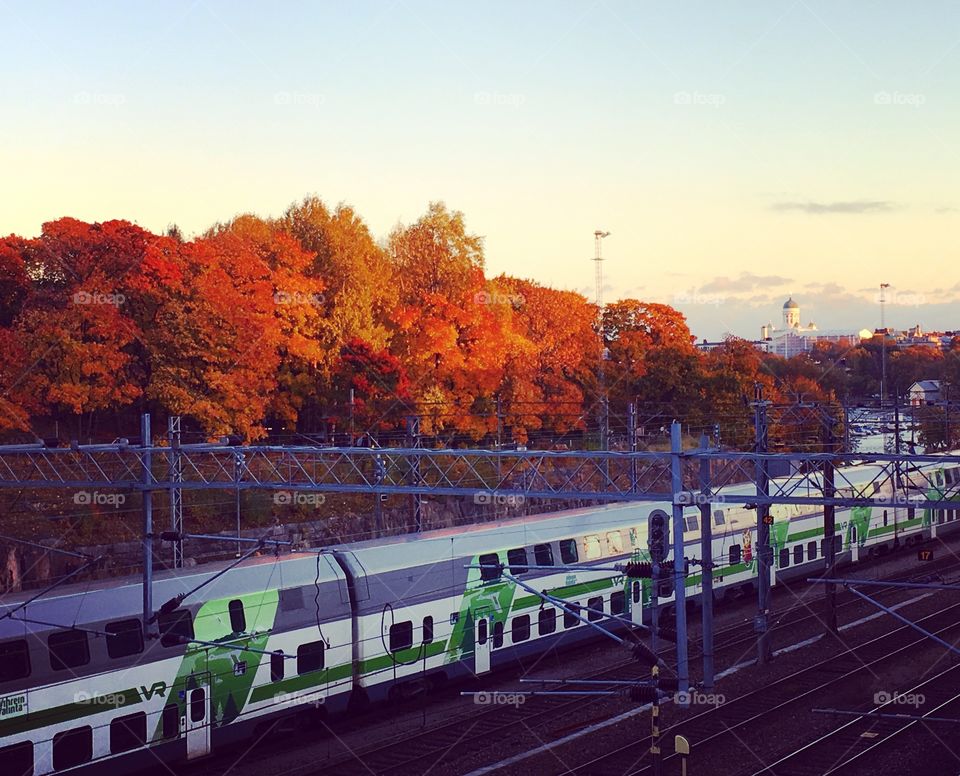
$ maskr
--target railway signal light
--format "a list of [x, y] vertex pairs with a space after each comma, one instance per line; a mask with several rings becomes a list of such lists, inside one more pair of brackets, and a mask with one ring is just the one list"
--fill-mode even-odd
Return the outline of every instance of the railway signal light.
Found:
[[648, 530], [648, 546], [651, 558], [655, 563], [662, 563], [666, 555], [667, 544], [668, 540], [667, 534], [668, 518], [667, 514], [662, 510], [654, 510], [649, 517]]

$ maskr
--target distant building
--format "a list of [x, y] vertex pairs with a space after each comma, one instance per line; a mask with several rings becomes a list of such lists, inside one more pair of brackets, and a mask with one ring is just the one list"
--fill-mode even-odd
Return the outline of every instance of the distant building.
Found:
[[896, 346], [901, 349], [912, 347], [927, 347], [943, 349], [949, 349], [955, 336], [954, 332], [925, 332], [919, 323], [915, 326], [901, 332], [891, 332], [896, 342]]
[[761, 336], [767, 352], [787, 358], [811, 351], [819, 343], [829, 342], [833, 343], [844, 342], [855, 344], [862, 340], [871, 338], [874, 334], [866, 328], [858, 331], [836, 329], [820, 330], [813, 321], [804, 326], [801, 321], [801, 306], [791, 297], [783, 304], [783, 328], [775, 328], [771, 322], [761, 327]]
[[940, 381], [936, 380], [922, 380], [914, 383], [909, 387], [908, 392], [909, 401], [911, 406], [922, 406], [931, 405], [939, 401], [941, 392], [940, 387]]

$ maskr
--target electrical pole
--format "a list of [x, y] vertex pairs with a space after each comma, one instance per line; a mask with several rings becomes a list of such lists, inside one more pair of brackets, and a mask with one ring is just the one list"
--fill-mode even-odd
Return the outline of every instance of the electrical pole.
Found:
[[602, 240], [611, 234], [597, 229], [594, 233], [595, 243], [595, 252], [593, 260], [595, 265], [596, 302], [598, 319], [597, 326], [599, 341], [598, 381], [600, 402], [599, 435], [600, 450], [608, 450], [608, 413], [604, 363], [606, 355], [606, 351], [603, 327], [603, 301]]
[[883, 408], [885, 404], [886, 392], [886, 347], [887, 333], [885, 321], [885, 289], [889, 288], [890, 284], [881, 282], [880, 287], [881, 326], [882, 336], [882, 368], [880, 390], [880, 407]]
[[[826, 577], [831, 579], [835, 577], [836, 552], [836, 545], [834, 537], [836, 529], [835, 512], [835, 505], [829, 504], [824, 506], [824, 553], [826, 565], [825, 573]], [[838, 634], [836, 611], [836, 590], [834, 584], [826, 583], [824, 593], [824, 623], [828, 634]], [[835, 475], [833, 459], [824, 461], [823, 470], [823, 489], [824, 497], [832, 499], [835, 495]], [[832, 418], [827, 417], [823, 430], [824, 444], [824, 452], [833, 453], [835, 444], [832, 422]]]
[[[705, 690], [710, 693], [714, 686], [713, 595], [712, 525], [710, 493], [710, 459], [704, 456], [700, 461], [699, 467], [701, 534], [701, 576], [702, 622], [703, 684]], [[706, 434], [700, 434], [700, 450], [706, 452], [709, 445]]]
[[[170, 447], [170, 458], [169, 475], [172, 483], [181, 483], [183, 478], [183, 469], [180, 454], [181, 432], [181, 416], [169, 416], [168, 421], [168, 443]], [[171, 531], [178, 536], [182, 536], [183, 530], [182, 489], [175, 484], [169, 491], [171, 518]], [[182, 540], [171, 542], [173, 551], [173, 568], [181, 568], [183, 564], [183, 547]]]
[[[420, 417], [411, 415], [406, 417], [407, 443], [407, 448], [417, 448], [421, 447], [420, 436]], [[422, 495], [414, 492], [411, 496], [411, 508], [415, 530], [418, 533], [422, 531]], [[421, 483], [420, 470], [420, 459], [416, 458], [412, 463], [409, 474], [410, 484], [417, 486]]]
[[[769, 513], [770, 507], [759, 502], [756, 507], [757, 515], [757, 559], [758, 581], [758, 611], [754, 623], [757, 640], [757, 664], [767, 664], [772, 657], [768, 626], [768, 616], [770, 585], [770, 575], [772, 550], [770, 546]], [[763, 399], [762, 385], [756, 382], [754, 386], [755, 434], [755, 449], [758, 454], [766, 454], [768, 445], [767, 420], [767, 407], [769, 403]], [[766, 460], [757, 459], [757, 496], [767, 497], [769, 478]]]
[[684, 529], [683, 504], [679, 503], [679, 497], [683, 491], [682, 464], [682, 443], [681, 424], [674, 420], [671, 425], [671, 466], [673, 501], [672, 516], [674, 610], [676, 618], [678, 691], [687, 694], [689, 687], [689, 674], [687, 640], [684, 563]]
[[152, 445], [150, 418], [149, 413], [144, 413], [141, 417], [141, 444], [145, 450], [143, 454], [143, 469], [142, 476], [145, 487], [142, 494], [143, 526], [143, 582], [142, 586], [143, 626], [145, 638], [150, 629], [153, 616], [152, 590], [153, 572], [153, 535], [152, 488], [151, 454], [147, 451]]

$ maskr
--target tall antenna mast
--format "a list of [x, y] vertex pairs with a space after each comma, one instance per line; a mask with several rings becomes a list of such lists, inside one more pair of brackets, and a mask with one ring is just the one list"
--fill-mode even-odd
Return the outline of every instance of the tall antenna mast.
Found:
[[595, 264], [596, 302], [599, 309], [602, 309], [603, 302], [602, 293], [603, 288], [602, 253], [601, 245], [603, 238], [609, 236], [610, 232], [598, 230], [594, 231], [595, 243], [595, 255], [593, 260]]

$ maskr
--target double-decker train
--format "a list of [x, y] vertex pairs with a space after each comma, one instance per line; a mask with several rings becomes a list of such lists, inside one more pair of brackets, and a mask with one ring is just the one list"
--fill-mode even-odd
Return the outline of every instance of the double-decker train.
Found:
[[[114, 776], [164, 762], [174, 765], [210, 754], [285, 714], [347, 714], [367, 704], [389, 702], [452, 679], [481, 676], [522, 656], [598, 638], [572, 611], [599, 622], [606, 613], [639, 625], [648, 617], [652, 581], [630, 579], [609, 570], [582, 568], [647, 559], [647, 524], [652, 512], [670, 505], [632, 502], [537, 515], [282, 555], [253, 557], [226, 571], [226, 563], [159, 573], [153, 584], [153, 599], [162, 603], [155, 620], [158, 638], [145, 638], [141, 620], [143, 600], [139, 577], [61, 586], [20, 608], [30, 595], [8, 596], [0, 605], [0, 758], [8, 775], [108, 771]], [[836, 510], [836, 535], [824, 537], [822, 511], [790, 505], [771, 507], [772, 585], [821, 568], [827, 541], [836, 542], [838, 563], [856, 563], [871, 555], [958, 529], [960, 511], [924, 507], [960, 486], [960, 467], [928, 463], [903, 480], [896, 508], [863, 506]], [[756, 511], [729, 502], [729, 496], [749, 493], [745, 485], [720, 490], [710, 508], [716, 600], [747, 591], [757, 583]], [[866, 464], [838, 470], [839, 494], [862, 498], [893, 495], [893, 483], [875, 486], [880, 466]], [[682, 526], [686, 558], [699, 558], [701, 510], [688, 506]], [[528, 586], [569, 602], [567, 610], [553, 606], [498, 573], [499, 563]], [[687, 597], [695, 601], [701, 592], [700, 566], [692, 564], [685, 580]], [[657, 598], [668, 606], [673, 597], [672, 580], [660, 580]]]

